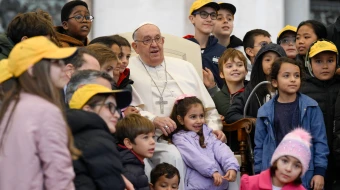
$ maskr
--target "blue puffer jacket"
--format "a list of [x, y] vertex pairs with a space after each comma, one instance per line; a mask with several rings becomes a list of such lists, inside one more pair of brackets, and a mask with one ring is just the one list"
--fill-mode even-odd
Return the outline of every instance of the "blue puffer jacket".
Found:
[[[311, 158], [308, 171], [306, 173], [302, 178], [303, 185], [308, 189], [310, 186], [310, 181], [314, 175], [320, 175], [324, 176], [327, 168], [329, 149], [327, 143], [326, 131], [322, 113], [316, 101], [303, 94], [298, 93], [299, 103], [299, 109], [301, 113], [299, 125], [310, 133], [312, 137]], [[278, 96], [276, 96], [261, 107], [258, 112], [255, 131], [255, 148], [254, 153], [255, 169], [255, 173], [259, 173], [269, 168], [271, 158], [277, 146], [274, 133], [274, 105], [277, 100]]]
[[[208, 40], [208, 41], [207, 45], [202, 54], [202, 62], [203, 70], [206, 66], [209, 70], [210, 69], [214, 76], [215, 81], [219, 88], [223, 88], [222, 87], [224, 83], [224, 80], [220, 78], [219, 74], [218, 61], [220, 57], [226, 49], [227, 48], [218, 43], [218, 39], [213, 36], [210, 36]], [[186, 38], [189, 40], [193, 42], [198, 44], [198, 41], [194, 38]]]

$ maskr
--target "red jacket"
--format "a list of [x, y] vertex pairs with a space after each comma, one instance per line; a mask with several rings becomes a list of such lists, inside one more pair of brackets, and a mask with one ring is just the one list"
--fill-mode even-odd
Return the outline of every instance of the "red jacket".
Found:
[[[267, 170], [263, 171], [259, 174], [258, 175], [250, 176], [246, 174], [242, 176], [240, 190], [271, 190], [272, 188], [272, 184], [271, 180], [270, 171], [268, 168]], [[300, 185], [295, 185], [291, 183], [287, 184], [281, 189], [284, 190], [305, 190], [305, 189], [302, 184]]]

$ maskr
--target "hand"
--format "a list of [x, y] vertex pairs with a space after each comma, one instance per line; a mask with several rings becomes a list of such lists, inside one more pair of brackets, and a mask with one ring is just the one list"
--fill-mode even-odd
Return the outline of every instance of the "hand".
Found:
[[225, 118], [223, 115], [220, 115], [220, 118], [223, 122]]
[[225, 133], [224, 135], [223, 131], [219, 130], [213, 130], [213, 133], [216, 135], [217, 139], [221, 140], [222, 142], [226, 142], [227, 139], [226, 138]]
[[128, 107], [123, 111], [125, 116], [132, 114], [139, 114], [139, 110], [133, 106], [130, 106]]
[[121, 175], [123, 178], [125, 185], [125, 190], [134, 190], [134, 186], [133, 185], [125, 176], [121, 174]]
[[324, 186], [324, 177], [320, 175], [314, 175], [311, 181], [310, 185], [313, 189], [314, 190], [322, 190]]
[[220, 186], [222, 183], [222, 179], [223, 181], [221, 174], [220, 176], [219, 172], [215, 172], [213, 173], [214, 185], [216, 186]]
[[153, 121], [154, 126], [162, 131], [162, 133], [166, 136], [167, 136], [173, 132], [177, 127], [176, 124], [171, 118], [167, 117], [156, 117]]
[[228, 170], [225, 176], [221, 177], [224, 179], [230, 182], [234, 182], [235, 181], [237, 176], [237, 172], [235, 170], [231, 169], [232, 170]]
[[206, 87], [207, 88], [209, 89], [214, 87], [216, 85], [213, 74], [210, 69], [209, 69], [205, 67], [206, 68], [202, 70], [203, 74], [203, 82]]

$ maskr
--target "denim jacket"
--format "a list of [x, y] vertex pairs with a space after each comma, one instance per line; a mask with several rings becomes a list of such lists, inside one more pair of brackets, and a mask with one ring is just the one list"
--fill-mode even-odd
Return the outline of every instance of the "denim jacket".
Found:
[[[327, 143], [326, 131], [322, 112], [316, 101], [303, 94], [298, 93], [300, 116], [300, 121], [299, 125], [310, 133], [312, 137], [311, 158], [308, 170], [304, 176], [302, 176], [303, 187], [310, 188], [310, 181], [314, 175], [320, 175], [325, 176], [328, 162], [327, 157], [329, 153], [329, 149]], [[277, 146], [274, 133], [274, 105], [277, 100], [278, 96], [276, 96], [259, 109], [256, 123], [255, 134], [254, 167], [255, 173], [259, 173], [269, 168], [270, 164], [271, 158]]]

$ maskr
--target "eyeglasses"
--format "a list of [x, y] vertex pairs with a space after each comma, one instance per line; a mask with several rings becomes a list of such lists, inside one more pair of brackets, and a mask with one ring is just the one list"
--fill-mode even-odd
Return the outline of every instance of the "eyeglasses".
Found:
[[76, 15], [72, 17], [67, 18], [69, 19], [73, 18], [78, 22], [83, 22], [83, 21], [85, 17], [86, 21], [88, 21], [93, 22], [94, 18], [92, 15], [84, 15], [86, 16], [80, 15]]
[[217, 14], [218, 13], [214, 12], [209, 13], [205, 11], [198, 11], [200, 12], [196, 12], [191, 15], [195, 15], [199, 14], [202, 19], [204, 19], [208, 18], [209, 14], [211, 16], [209, 17], [213, 20], [216, 20], [217, 18]]
[[103, 104], [95, 104], [95, 106], [103, 106], [107, 107], [112, 114], [114, 114], [117, 110], [118, 112], [116, 105], [114, 103], [110, 102]]
[[279, 41], [279, 45], [280, 44], [284, 45], [295, 44], [296, 40], [296, 38], [292, 37], [287, 37], [282, 39]]
[[157, 43], [161, 43], [163, 38], [165, 38], [161, 36], [157, 36], [154, 38], [147, 38], [143, 40], [135, 40], [135, 42], [143, 42], [144, 45], [149, 45], [153, 43], [154, 40], [156, 44]]
[[263, 41], [258, 44], [260, 45], [254, 45], [254, 47], [260, 47], [258, 46], [263, 47], [269, 44], [268, 42], [264, 41]]

